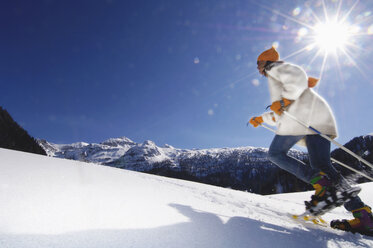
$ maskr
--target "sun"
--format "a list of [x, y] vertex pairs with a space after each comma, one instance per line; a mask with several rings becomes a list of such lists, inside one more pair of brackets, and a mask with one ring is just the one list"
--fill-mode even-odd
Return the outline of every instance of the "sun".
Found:
[[340, 50], [344, 51], [349, 41], [352, 36], [351, 28], [348, 24], [340, 22], [334, 21], [319, 23], [313, 27], [314, 35], [314, 43], [321, 49], [326, 53], [336, 52]]
[[[274, 32], [274, 39], [271, 46], [278, 47], [281, 43], [288, 44], [291, 40], [290, 53], [286, 56], [280, 58], [285, 61], [298, 56], [302, 56], [301, 60], [308, 70], [319, 71], [318, 79], [322, 80], [325, 71], [329, 70], [333, 70], [338, 73], [339, 80], [343, 81], [351, 75], [345, 73], [344, 67], [353, 67], [357, 70], [367, 79], [371, 82], [371, 78], [365, 73], [370, 69], [366, 63], [362, 63], [362, 59], [373, 52], [370, 43], [373, 36], [373, 12], [359, 0], [352, 0], [348, 1], [338, 0], [330, 0], [304, 1], [304, 4], [295, 6], [293, 9], [287, 9], [286, 12], [282, 12], [278, 9], [253, 0], [256, 5], [274, 14], [268, 18], [277, 22], [268, 29], [264, 29], [260, 31], [265, 32]], [[263, 36], [266, 41], [268, 36]], [[281, 17], [284, 21], [280, 22]]]

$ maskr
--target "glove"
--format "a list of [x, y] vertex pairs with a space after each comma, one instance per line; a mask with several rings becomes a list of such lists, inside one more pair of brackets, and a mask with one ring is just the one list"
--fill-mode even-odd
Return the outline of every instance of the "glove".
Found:
[[289, 100], [285, 98], [281, 99], [283, 100], [273, 102], [271, 106], [270, 105], [270, 109], [274, 111], [276, 114], [281, 115], [283, 111], [284, 111], [286, 107], [290, 105], [293, 101], [291, 100]]
[[263, 119], [260, 115], [259, 117], [252, 117], [249, 122], [251, 124], [255, 127], [257, 127], [261, 124], [263, 123]]

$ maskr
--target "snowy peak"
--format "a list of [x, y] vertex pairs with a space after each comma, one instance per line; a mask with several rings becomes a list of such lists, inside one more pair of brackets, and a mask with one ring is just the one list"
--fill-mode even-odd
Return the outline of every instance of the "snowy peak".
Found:
[[[272, 164], [267, 158], [267, 153], [268, 149], [251, 147], [231, 148], [197, 149], [178, 149], [168, 145], [161, 147], [157, 146], [153, 141], [147, 140], [142, 143], [136, 143], [125, 137], [109, 139], [99, 144], [82, 142], [71, 144], [60, 145], [49, 143], [45, 141], [39, 141], [43, 146], [50, 156], [75, 160], [98, 163], [119, 168], [156, 174], [191, 180], [210, 184], [244, 190], [262, 194], [293, 191], [293, 185], [298, 185], [295, 179], [288, 175]], [[303, 152], [291, 151], [298, 159], [304, 160], [306, 156]], [[279, 180], [286, 180], [288, 184], [280, 187]], [[299, 186], [296, 190], [302, 190], [307, 189], [303, 186]], [[260, 186], [256, 181], [262, 181]]]
[[[157, 146], [153, 141], [148, 140], [141, 144], [137, 144], [131, 147], [123, 156], [109, 164], [109, 165], [121, 168], [124, 168], [139, 171], [149, 171], [153, 169], [156, 164], [166, 161], [168, 161], [171, 159], [169, 157], [163, 149]], [[171, 151], [172, 154], [175, 151]]]
[[134, 142], [130, 139], [126, 137], [122, 137], [118, 138], [111, 138], [99, 144], [111, 146], [121, 146], [123, 147], [128, 146], [132, 146], [136, 144], [135, 142]]
[[166, 145], [165, 143], [164, 148], [172, 149], [176, 149], [172, 146], [167, 144]]
[[[158, 147], [153, 141], [147, 140], [141, 144], [139, 144], [126, 137], [120, 137], [118, 138], [112, 138], [100, 143], [92, 143], [80, 142], [69, 144], [54, 144], [44, 140], [38, 140], [38, 143], [42, 146], [49, 156], [77, 160], [87, 162], [91, 162], [105, 164], [111, 163], [117, 160], [123, 156], [128, 152], [128, 155], [133, 163], [137, 164], [141, 162], [145, 162], [147, 166], [156, 162], [161, 162], [167, 159], [166, 153], [173, 155], [177, 149], [175, 149], [169, 145], [166, 152], [162, 150], [165, 149]], [[125, 159], [121, 159], [122, 163], [130, 162]]]
[[[49, 143], [45, 141], [39, 141], [43, 146], [50, 156], [103, 164], [114, 167], [185, 179], [220, 186], [243, 190], [261, 194], [269, 194], [285, 192], [303, 191], [309, 189], [309, 186], [295, 177], [271, 163], [268, 159], [268, 148], [247, 147], [202, 149], [178, 149], [168, 145], [161, 147], [157, 146], [153, 141], [147, 140], [142, 143], [136, 143], [125, 137], [108, 139], [100, 144], [80, 142], [68, 145], [58, 145]], [[362, 156], [369, 161], [373, 161], [373, 136], [362, 136], [355, 138], [345, 145], [349, 149]], [[352, 165], [359, 170], [363, 169], [355, 159], [343, 151], [336, 149], [331, 156], [344, 163]], [[308, 154], [291, 149], [290, 155], [308, 164]], [[351, 172], [335, 166], [342, 171], [344, 176], [349, 176]]]
[[125, 154], [129, 149], [137, 144], [128, 138], [124, 137], [119, 138], [112, 138], [98, 144], [94, 143], [79, 142], [70, 144], [56, 144], [50, 143], [45, 140], [38, 140], [38, 143], [42, 146], [49, 156], [70, 159], [87, 162], [91, 162], [104, 164], [105, 163], [109, 163], [119, 158]]
[[149, 140], [147, 140], [141, 145], [144, 147], [155, 148], [156, 146], [156, 145], [153, 141]]
[[[135, 145], [126, 152], [123, 156], [107, 165], [119, 168], [138, 171], [190, 180], [219, 186], [230, 187], [237, 189], [250, 191], [261, 194], [266, 194], [278, 192], [287, 192], [295, 190], [294, 185], [298, 185], [296, 190], [303, 190], [308, 189], [306, 185], [299, 184], [298, 180], [291, 175], [283, 171], [269, 161], [267, 157], [268, 149], [251, 147], [229, 148], [199, 149], [187, 150], [189, 149], [176, 149], [170, 146], [158, 147], [153, 141], [145, 141], [144, 143]], [[291, 150], [291, 154], [301, 160], [305, 160], [307, 156], [302, 152]], [[287, 181], [286, 185], [281, 185], [280, 181]]]
[[73, 143], [69, 146], [71, 146], [78, 149], [81, 148], [83, 148], [89, 145], [89, 143], [83, 142], [75, 142], [77, 143]]

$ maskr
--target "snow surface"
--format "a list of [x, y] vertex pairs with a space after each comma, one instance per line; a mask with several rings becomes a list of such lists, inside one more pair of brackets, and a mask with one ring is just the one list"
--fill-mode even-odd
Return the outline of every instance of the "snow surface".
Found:
[[[160, 248], [183, 247], [215, 248], [226, 247], [287, 247], [373, 247], [373, 238], [339, 231], [314, 225], [303, 225], [288, 217], [287, 213], [301, 213], [304, 208], [303, 201], [309, 199], [311, 192], [264, 196], [207, 185], [124, 170], [92, 164], [0, 149], [0, 248], [93, 248], [153, 247]], [[341, 207], [324, 216], [327, 221], [336, 218], [350, 218], [349, 214]], [[373, 183], [363, 184], [362, 197], [368, 205], [373, 205], [373, 196], [367, 193], [373, 189]]]

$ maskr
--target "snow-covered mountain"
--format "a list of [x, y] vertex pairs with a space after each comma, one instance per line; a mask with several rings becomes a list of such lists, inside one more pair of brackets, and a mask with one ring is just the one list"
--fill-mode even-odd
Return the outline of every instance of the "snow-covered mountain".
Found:
[[[51, 144], [46, 141], [39, 141], [49, 155], [57, 157], [102, 164], [118, 168], [131, 170], [189, 180], [262, 194], [282, 193], [307, 190], [311, 187], [292, 175], [282, 170], [270, 162], [267, 157], [268, 148], [247, 147], [204, 149], [178, 149], [168, 145], [161, 147], [149, 140], [142, 143], [136, 143], [125, 137], [114, 139], [110, 139], [99, 144], [77, 143], [66, 145]], [[373, 162], [373, 136], [368, 135], [355, 138], [346, 144], [348, 148], [368, 160]], [[358, 161], [339, 149], [332, 151], [332, 156], [336, 159], [360, 170], [368, 169]], [[308, 162], [307, 154], [296, 150], [290, 150], [291, 155], [303, 161]], [[346, 176], [352, 176], [350, 171], [335, 165]], [[359, 181], [364, 182], [360, 177]]]
[[114, 161], [122, 156], [132, 147], [136, 145], [136, 143], [125, 137], [120, 138], [115, 138], [109, 139], [99, 144], [95, 143], [89, 143], [81, 142], [70, 144], [56, 144], [50, 143], [45, 140], [38, 140], [38, 143], [42, 146], [49, 156], [69, 159], [88, 162], [98, 163], [102, 164]]
[[[308, 186], [299, 184], [295, 177], [281, 170], [270, 162], [267, 157], [268, 149], [251, 147], [227, 148], [183, 150], [174, 148], [169, 146], [163, 147], [158, 147], [152, 141], [147, 141], [142, 144], [138, 144], [130, 149], [120, 158], [108, 164], [118, 168], [127, 169], [184, 179], [243, 190], [264, 194], [279, 192], [286, 192], [293, 191], [295, 186], [301, 185], [299, 189], [303, 190]], [[292, 150], [292, 155], [302, 160], [306, 160], [306, 154], [298, 151]]]
[[[61, 145], [49, 143], [43, 139], [39, 141], [40, 145], [44, 147], [49, 155], [56, 157], [103, 164], [114, 167], [184, 179], [237, 189], [250, 191], [255, 193], [268, 194], [278, 192], [287, 192], [303, 190], [307, 189], [309, 186], [303, 183], [293, 176], [274, 165], [267, 159], [268, 148], [244, 147], [232, 148], [198, 149], [178, 149], [168, 145], [161, 147], [157, 146], [154, 142], [148, 140], [142, 143], [136, 143], [127, 138], [123, 137], [121, 138], [108, 140], [99, 144], [77, 143], [66, 145]], [[307, 154], [292, 149], [291, 154], [301, 160], [306, 160]]]
[[[143, 248], [211, 248], [231, 248], [254, 247], [268, 248], [311, 247], [328, 247], [360, 248], [373, 247], [373, 238], [354, 234], [314, 225], [303, 225], [288, 217], [288, 213], [300, 214], [304, 209], [303, 201], [309, 199], [312, 192], [265, 196], [192, 182], [152, 175], [70, 160], [54, 158], [4, 149], [0, 149], [0, 201], [1, 205], [0, 218], [0, 248], [120, 248], [124, 247]], [[363, 189], [360, 195], [368, 205], [373, 205], [373, 183], [361, 184]], [[327, 221], [352, 217], [342, 208], [337, 208], [323, 217]]]

